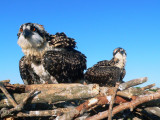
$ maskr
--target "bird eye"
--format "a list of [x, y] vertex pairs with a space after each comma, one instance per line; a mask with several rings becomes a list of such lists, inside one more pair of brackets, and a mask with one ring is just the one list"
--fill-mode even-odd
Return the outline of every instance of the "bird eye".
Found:
[[36, 28], [34, 27], [33, 26], [32, 31], [36, 31]]
[[20, 32], [23, 32], [23, 30], [24, 29], [20, 28]]

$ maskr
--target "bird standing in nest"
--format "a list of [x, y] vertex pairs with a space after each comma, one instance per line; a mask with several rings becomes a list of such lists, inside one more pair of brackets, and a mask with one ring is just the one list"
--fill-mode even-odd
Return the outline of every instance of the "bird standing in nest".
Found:
[[127, 57], [126, 51], [122, 48], [116, 48], [113, 52], [113, 57], [112, 59], [108, 61], [108, 60], [101, 61], [96, 64], [92, 67], [87, 70], [85, 74], [85, 79], [88, 80], [88, 81], [93, 83], [97, 83], [103, 86], [115, 86], [115, 83], [118, 82], [122, 82], [123, 79], [126, 73], [125, 67], [126, 61], [126, 55]]
[[75, 51], [76, 44], [75, 40], [72, 38], [67, 37], [64, 33], [56, 33], [55, 35], [51, 35], [45, 31], [44, 27], [42, 25], [34, 23], [26, 23], [21, 25], [18, 34], [18, 44], [22, 49], [25, 55], [21, 59], [19, 63], [20, 74], [22, 79], [25, 84], [31, 84], [52, 83], [70, 83], [75, 81], [76, 80], [83, 79], [84, 75], [83, 72], [86, 68], [86, 56], [80, 52], [76, 50]]

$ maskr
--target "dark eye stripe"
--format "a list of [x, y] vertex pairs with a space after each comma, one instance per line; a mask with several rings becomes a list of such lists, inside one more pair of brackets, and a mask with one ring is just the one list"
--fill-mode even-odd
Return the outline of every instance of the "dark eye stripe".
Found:
[[33, 28], [37, 29], [35, 31], [42, 37], [44, 37], [43, 33], [36, 27], [31, 28], [33, 29]]
[[112, 54], [115, 55], [119, 52], [121, 52], [123, 54], [127, 55], [124, 49], [123, 48], [119, 48]]

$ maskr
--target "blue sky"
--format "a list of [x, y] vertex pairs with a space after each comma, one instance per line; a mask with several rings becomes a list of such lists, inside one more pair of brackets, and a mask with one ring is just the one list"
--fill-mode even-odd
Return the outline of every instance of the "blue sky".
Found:
[[28, 22], [38, 23], [43, 25], [48, 33], [54, 34], [57, 32], [65, 32], [68, 36], [76, 39], [77, 45], [77, 49], [83, 53], [87, 56], [87, 66], [90, 67], [100, 60], [108, 60], [112, 58], [112, 53], [114, 49], [118, 47], [122, 47], [126, 50], [127, 54], [127, 62], [126, 69], [127, 73], [124, 79], [126, 81], [136, 78], [148, 76], [149, 80], [145, 85], [149, 84], [156, 83], [156, 86], [160, 86], [160, 70], [159, 72], [160, 64], [160, 46], [160, 1], [158, 0], [89, 0], [48, 0], [44, 1], [40, 0], [30, 0], [26, 1], [20, 0], [11, 1], [7, 0], [3, 0], [0, 4], [0, 32], [1, 36], [0, 59], [0, 80], [10, 79], [12, 83], [23, 83], [20, 77], [19, 72], [19, 61], [23, 54], [20, 47], [17, 44], [17, 33], [19, 28], [21, 24]]

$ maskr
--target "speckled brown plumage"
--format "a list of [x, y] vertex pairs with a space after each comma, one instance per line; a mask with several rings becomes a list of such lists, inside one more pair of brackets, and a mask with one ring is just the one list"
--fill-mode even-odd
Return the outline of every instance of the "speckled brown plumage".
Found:
[[20, 73], [22, 79], [25, 84], [40, 84], [41, 83], [40, 80], [39, 76], [34, 73], [32, 67], [31, 69], [31, 65], [30, 60], [29, 62], [26, 56], [24, 56], [20, 59], [19, 63], [19, 67]]
[[67, 37], [65, 33], [56, 33], [55, 35], [51, 35], [45, 31], [44, 27], [42, 25], [35, 23], [26, 23], [21, 25], [18, 34], [18, 43], [22, 49], [25, 55], [26, 56], [22, 57], [19, 63], [20, 75], [25, 84], [33, 84], [52, 83], [50, 84], [59, 83], [64, 83], [73, 82], [77, 80], [82, 79], [84, 76], [83, 72], [86, 68], [86, 59], [85, 55], [78, 51], [74, 49], [76, 47], [76, 43], [74, 39], [72, 38]]
[[84, 76], [83, 77], [83, 72], [86, 68], [86, 59], [85, 55], [79, 52], [80, 51], [72, 50], [71, 50], [67, 49], [69, 50], [55, 51], [49, 51], [45, 53], [43, 59], [43, 63], [45, 68], [50, 74], [56, 78], [59, 83], [68, 82], [73, 82], [78, 79], [82, 79]]
[[74, 39], [72, 38], [67, 37], [65, 33], [63, 32], [61, 33], [57, 33], [54, 35], [50, 35], [50, 40], [48, 41], [50, 45], [53, 45], [54, 47], [61, 48], [75, 48], [76, 47], [76, 43]]
[[[107, 60], [101, 61], [96, 64], [92, 67], [88, 69], [87, 70], [85, 74], [85, 79], [92, 83], [97, 83], [103, 86], [115, 86], [116, 82], [122, 82], [123, 79], [126, 73], [124, 66], [125, 66], [125, 60], [125, 56], [123, 56], [123, 54], [126, 55], [125, 51], [121, 48], [117, 48], [115, 52], [117, 53], [119, 52], [124, 58], [124, 59], [119, 59], [114, 56], [113, 57], [111, 60]], [[122, 64], [122, 63], [124, 64], [123, 68], [118, 67], [119, 65], [117, 64]], [[114, 55], [116, 55], [115, 53]], [[118, 52], [117, 51], [118, 49]]]

